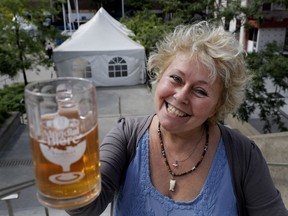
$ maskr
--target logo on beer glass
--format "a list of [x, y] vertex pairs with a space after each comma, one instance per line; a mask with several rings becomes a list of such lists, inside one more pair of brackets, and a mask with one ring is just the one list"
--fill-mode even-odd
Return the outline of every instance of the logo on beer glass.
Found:
[[57, 115], [52, 119], [45, 121], [44, 125], [44, 140], [46, 141], [40, 143], [40, 148], [43, 155], [47, 160], [62, 167], [63, 173], [60, 173], [49, 176], [50, 181], [56, 184], [69, 184], [79, 180], [84, 177], [84, 173], [80, 172], [70, 172], [70, 165], [78, 161], [83, 155], [86, 149], [86, 141], [85, 139], [81, 141], [82, 137], [79, 130], [79, 119], [69, 119], [64, 116]]

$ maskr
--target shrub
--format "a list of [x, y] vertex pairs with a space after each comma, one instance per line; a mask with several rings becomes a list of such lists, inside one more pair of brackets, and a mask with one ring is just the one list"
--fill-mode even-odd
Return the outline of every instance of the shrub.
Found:
[[10, 116], [9, 112], [13, 111], [17, 111], [22, 113], [25, 112], [25, 107], [23, 103], [21, 103], [24, 97], [24, 84], [17, 83], [10, 86], [6, 86], [2, 89], [0, 89], [0, 125]]

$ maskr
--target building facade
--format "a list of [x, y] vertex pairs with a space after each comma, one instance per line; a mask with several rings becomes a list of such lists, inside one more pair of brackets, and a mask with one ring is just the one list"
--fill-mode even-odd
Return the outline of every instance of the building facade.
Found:
[[[240, 16], [236, 19], [230, 22], [229, 29], [230, 31], [235, 31], [238, 39], [244, 47], [248, 52], [257, 52], [264, 49], [267, 44], [275, 41], [281, 47], [283, 47], [283, 52], [288, 54], [288, 8], [283, 4], [268, 3], [264, 3], [261, 8], [259, 8], [260, 12], [262, 15], [261, 20], [255, 20], [255, 19], [243, 16]], [[253, 0], [241, 0], [241, 6], [246, 7], [250, 5]], [[240, 31], [236, 31], [237, 28], [240, 28]]]

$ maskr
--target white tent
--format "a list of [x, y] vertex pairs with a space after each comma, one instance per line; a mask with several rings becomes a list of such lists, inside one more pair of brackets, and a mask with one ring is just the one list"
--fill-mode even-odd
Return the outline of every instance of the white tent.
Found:
[[58, 76], [62, 77], [69, 76], [90, 78], [94, 80], [97, 86], [117, 86], [143, 84], [146, 78], [145, 61], [146, 60], [144, 47], [131, 39], [108, 20], [107, 15], [98, 11], [94, 17], [86, 23], [80, 26], [80, 28], [69, 38], [60, 45], [54, 49], [53, 56], [53, 60], [55, 64]]
[[103, 14], [111, 23], [113, 25], [122, 32], [127, 35], [133, 36], [134, 34], [133, 32], [124, 25], [115, 19], [102, 7], [99, 10], [99, 12]]

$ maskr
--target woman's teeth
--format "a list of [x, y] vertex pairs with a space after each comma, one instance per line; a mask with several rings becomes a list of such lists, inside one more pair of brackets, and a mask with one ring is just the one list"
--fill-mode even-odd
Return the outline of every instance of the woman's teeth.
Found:
[[168, 112], [173, 114], [179, 117], [189, 116], [187, 114], [182, 112], [178, 110], [174, 107], [169, 104], [168, 103], [167, 110]]

